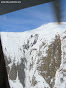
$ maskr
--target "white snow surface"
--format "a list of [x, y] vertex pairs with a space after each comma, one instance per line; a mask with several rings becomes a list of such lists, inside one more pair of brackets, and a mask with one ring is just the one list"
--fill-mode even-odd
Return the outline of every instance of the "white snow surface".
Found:
[[[45, 41], [46, 42], [48, 43], [46, 44], [47, 46], [44, 50], [42, 54], [43, 55], [45, 56], [46, 55], [45, 50], [48, 49], [48, 46], [51, 42], [57, 33], [57, 31], [60, 36], [62, 40], [62, 35], [65, 30], [66, 32], [66, 22], [62, 22], [61, 25], [59, 25], [56, 23], [51, 23], [43, 25], [41, 27], [34, 29], [30, 31], [22, 32], [1, 32], [1, 37], [3, 49], [3, 51], [7, 56], [8, 57], [10, 56], [13, 63], [14, 59], [15, 56], [15, 63], [17, 66], [17, 62], [21, 63], [21, 62], [20, 58], [25, 56], [27, 58], [27, 62], [25, 70], [26, 77], [25, 78], [25, 88], [50, 88], [49, 84], [46, 82], [44, 78], [40, 75], [36, 69], [37, 67], [37, 60], [41, 57], [37, 56], [38, 51], [39, 53], [39, 48], [41, 47], [41, 43]], [[18, 78], [18, 75], [15, 81], [14, 80], [10, 80], [9, 78], [9, 81], [11, 88], [23, 88], [23, 87]], [[64, 82], [60, 84], [60, 81], [59, 80], [62, 75], [63, 74], [59, 73], [59, 77], [57, 79], [57, 73], [56, 76], [56, 80], [55, 82], [56, 84], [54, 88], [66, 88], [66, 78]], [[28, 38], [30, 42], [29, 43], [30, 48], [27, 50], [25, 48], [25, 54], [24, 54], [22, 45], [23, 46], [25, 44], [27, 44], [27, 42]], [[37, 81], [37, 84], [34, 86], [32, 86], [30, 80], [32, 80], [33, 75], [34, 75]], [[33, 57], [34, 64], [32, 69], [30, 70], [29, 71], [30, 65], [31, 62], [32, 64], [32, 55]], [[37, 41], [37, 42], [32, 48], [31, 45], [36, 37]], [[38, 34], [38, 40], [35, 35], [35, 34]], [[33, 38], [30, 38], [31, 35], [33, 35]], [[12, 63], [8, 65], [10, 66], [11, 68]], [[30, 51], [33, 50], [31, 53], [31, 54], [30, 56]], [[5, 46], [6, 48], [8, 50], [5, 50]], [[19, 50], [21, 47], [21, 51]], [[32, 49], [36, 49], [35, 51]], [[40, 49], [43, 50], [43, 49], [44, 48]], [[65, 66], [64, 68], [66, 68]], [[62, 63], [61, 64], [62, 66]]]

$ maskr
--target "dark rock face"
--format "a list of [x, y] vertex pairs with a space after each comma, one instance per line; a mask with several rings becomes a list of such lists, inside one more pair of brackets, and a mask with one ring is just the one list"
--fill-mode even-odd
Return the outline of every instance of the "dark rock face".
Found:
[[[9, 77], [11, 80], [16, 80], [17, 76], [18, 76], [18, 77], [24, 88], [25, 86], [25, 82], [24, 84], [25, 78], [25, 71], [24, 73], [25, 66], [25, 62], [26, 58], [21, 58], [21, 63], [19, 64], [18, 62], [16, 66], [15, 64], [15, 60], [13, 63], [11, 67], [11, 69], [8, 65], [11, 63], [10, 59], [8, 60], [5, 55], [6, 64]], [[17, 74], [18, 72], [18, 75]]]
[[[23, 49], [25, 49], [28, 50], [31, 47], [34, 46], [37, 43], [37, 40], [38, 40], [38, 34], [32, 35], [29, 38], [29, 39], [27, 39], [27, 43], [23, 45]], [[32, 40], [33, 39], [34, 41], [32, 41], [32, 42], [30, 40]], [[31, 42], [31, 43], [30, 42]]]
[[5, 54], [4, 56], [5, 62], [7, 69], [7, 73], [9, 73], [10, 69], [10, 67], [8, 66], [11, 62], [11, 58], [9, 57], [8, 56], [9, 60], [7, 60], [7, 56]]
[[21, 60], [21, 64], [17, 66], [18, 76], [20, 80], [20, 81], [23, 85], [25, 88], [25, 70], [24, 72], [25, 66], [25, 58], [22, 58]]
[[17, 67], [13, 62], [13, 64], [9, 72], [9, 78], [12, 80], [16, 80], [17, 74]]
[[50, 85], [51, 88], [53, 88], [55, 80], [55, 78], [54, 78], [57, 70], [60, 66], [61, 60], [61, 44], [60, 40], [58, 36], [55, 36], [55, 40], [50, 44], [47, 51], [46, 52], [47, 56], [45, 57], [43, 57], [41, 58], [42, 62], [41, 66], [38, 66], [38, 70], [39, 70], [41, 75], [45, 78], [46, 82]]
[[1, 39], [0, 42], [0, 88], [10, 88], [9, 84], [8, 79], [6, 68], [4, 57], [1, 44]]
[[66, 65], [66, 30], [63, 34], [62, 44], [63, 54], [63, 78], [66, 77], [66, 67], [65, 69]]

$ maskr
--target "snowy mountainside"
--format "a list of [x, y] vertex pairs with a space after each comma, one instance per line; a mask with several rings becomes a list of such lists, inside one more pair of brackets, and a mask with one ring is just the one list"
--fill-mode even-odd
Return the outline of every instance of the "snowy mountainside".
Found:
[[[66, 69], [63, 68], [66, 68], [63, 62], [63, 56], [66, 57], [66, 56], [63, 55], [63, 50], [64, 52], [63, 46], [65, 43], [66, 42], [62, 41], [60, 43], [60, 39], [58, 35], [58, 33], [63, 41], [64, 39], [62, 38], [65, 38], [65, 34], [64, 36], [66, 29], [66, 24], [65, 22], [60, 25], [59, 25], [56, 23], [50, 23], [42, 26], [36, 29], [30, 31], [22, 32], [14, 32], [16, 33], [10, 32], [1, 32], [1, 37], [5, 59], [8, 73], [9, 81], [11, 85], [11, 87], [15, 88], [19, 87], [20, 88], [61, 88], [60, 85], [64, 85], [64, 88], [65, 88], [66, 83], [65, 76], [63, 79], [63, 73], [65, 73]], [[58, 68], [59, 69], [62, 64], [62, 68], [60, 72], [58, 72]], [[61, 79], [63, 81], [60, 81], [60, 77]], [[59, 82], [57, 85], [57, 81]], [[62, 56], [61, 57], [61, 52], [62, 54]], [[64, 62], [66, 60], [65, 58]], [[57, 76], [58, 73], [58, 78]]]

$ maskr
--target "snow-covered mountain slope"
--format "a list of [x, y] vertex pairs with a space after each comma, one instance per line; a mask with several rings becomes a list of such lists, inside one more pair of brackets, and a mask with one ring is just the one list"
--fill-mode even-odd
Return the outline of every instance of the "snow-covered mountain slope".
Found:
[[[9, 80], [11, 87], [16, 88], [65, 88], [66, 86], [66, 78], [65, 80], [66, 72], [66, 53], [64, 45], [65, 46], [66, 36], [66, 23], [64, 22], [60, 25], [59, 25], [56, 23], [50, 23], [42, 26], [36, 29], [30, 31], [22, 32], [5, 32], [1, 32], [1, 37], [3, 48], [6, 63], [9, 79]], [[61, 37], [61, 41], [60, 39]], [[62, 86], [64, 87], [61, 87]]]

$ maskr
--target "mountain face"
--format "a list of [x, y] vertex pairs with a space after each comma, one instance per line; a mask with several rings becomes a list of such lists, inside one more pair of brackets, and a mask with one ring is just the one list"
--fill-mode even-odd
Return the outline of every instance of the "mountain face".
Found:
[[66, 43], [65, 45], [66, 37], [66, 23], [61, 23], [63, 24], [59, 25], [55, 23], [48, 23], [50, 24], [43, 25], [40, 27], [36, 29], [29, 31], [17, 33], [16, 31], [15, 33], [9, 32], [2, 32], [1, 35], [2, 44], [3, 48], [4, 56], [6, 64], [9, 80], [11, 88], [66, 88], [66, 56]]

